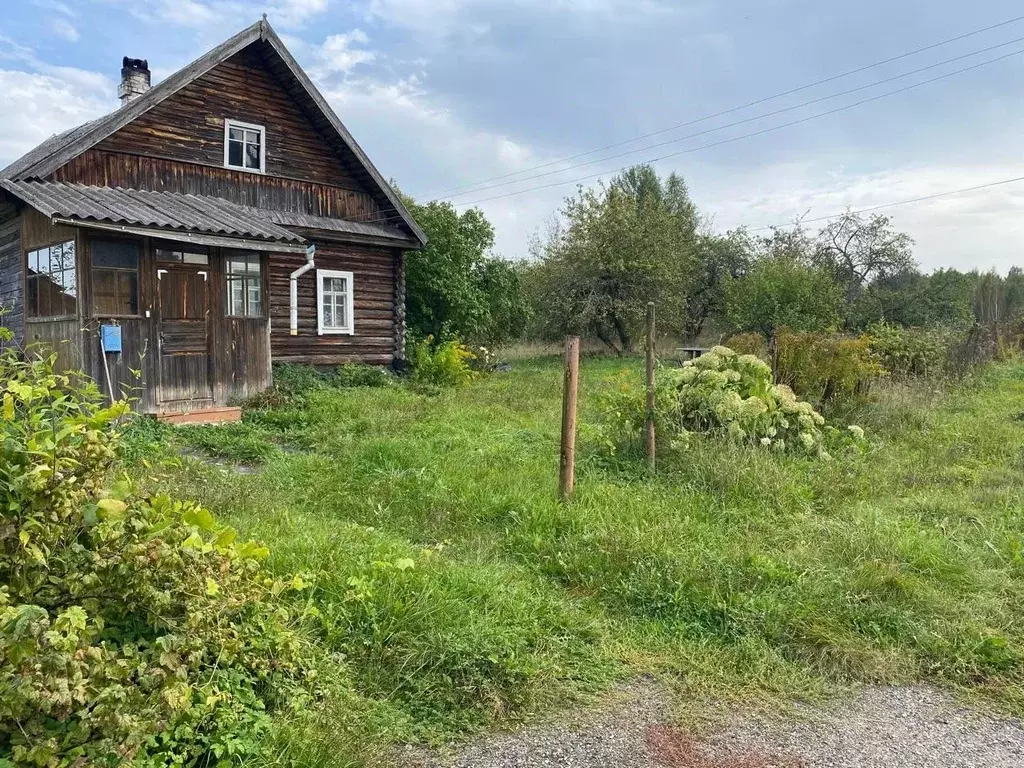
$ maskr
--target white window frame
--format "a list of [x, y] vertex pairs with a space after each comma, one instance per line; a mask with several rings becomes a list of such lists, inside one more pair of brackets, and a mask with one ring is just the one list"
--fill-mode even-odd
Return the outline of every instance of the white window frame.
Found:
[[[248, 123], [225, 117], [224, 124], [224, 145], [223, 149], [224, 167], [233, 170], [254, 173], [265, 174], [267, 148], [266, 139], [266, 128], [261, 125]], [[244, 146], [243, 150], [243, 166], [234, 166], [229, 163], [229, 145], [231, 128], [236, 128], [244, 130], [260, 132], [260, 169], [244, 167]]]
[[[352, 271], [317, 269], [317, 321], [318, 335], [354, 335], [354, 280]], [[324, 278], [341, 278], [346, 280], [348, 289], [346, 295], [346, 314], [348, 321], [348, 326], [343, 328], [326, 328], [323, 323]]]

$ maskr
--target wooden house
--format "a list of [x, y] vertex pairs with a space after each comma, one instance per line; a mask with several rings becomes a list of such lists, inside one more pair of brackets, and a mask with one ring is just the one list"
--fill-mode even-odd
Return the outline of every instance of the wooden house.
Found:
[[124, 58], [117, 111], [49, 139], [0, 172], [0, 301], [7, 313], [0, 319], [26, 348], [43, 342], [57, 350], [62, 366], [83, 370], [115, 395], [131, 389], [144, 413], [173, 413], [215, 408], [268, 387], [273, 361], [331, 365], [356, 362], [385, 366], [402, 359], [404, 344], [404, 252], [422, 247], [426, 239], [404, 206], [264, 19], [228, 40], [152, 88], [147, 61]]

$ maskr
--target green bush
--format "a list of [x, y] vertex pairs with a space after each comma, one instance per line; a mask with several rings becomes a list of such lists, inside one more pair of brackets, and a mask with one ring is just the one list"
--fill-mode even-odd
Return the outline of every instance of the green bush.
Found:
[[433, 336], [412, 343], [409, 357], [414, 380], [423, 384], [442, 386], [459, 386], [473, 381], [479, 374], [469, 365], [475, 356], [465, 345], [455, 339], [435, 344]]
[[820, 404], [851, 398], [858, 394], [865, 394], [873, 381], [886, 373], [872, 351], [869, 337], [853, 337], [832, 333], [797, 332], [784, 329], [776, 333], [775, 346], [776, 381], [788, 386], [800, 395]]
[[275, 712], [300, 710], [317, 694], [312, 658], [294, 627], [297, 618], [279, 596], [284, 590], [304, 588], [301, 580], [274, 580], [261, 564], [268, 550], [252, 542], [238, 543], [234, 530], [218, 526], [207, 509], [164, 496], [141, 496], [126, 480], [109, 485], [125, 403], [105, 407], [94, 384], [53, 372], [54, 358], [21, 361], [11, 352], [0, 353], [0, 506], [0, 751], [20, 767], [236, 765], [259, 753]]
[[867, 333], [871, 350], [877, 355], [883, 367], [895, 378], [938, 376], [946, 374], [949, 364], [951, 351], [963, 342], [965, 334], [959, 328], [910, 328], [884, 323], [877, 323], [869, 327]]
[[[773, 383], [769, 365], [753, 355], [739, 355], [728, 347], [718, 346], [699, 358], [685, 363], [679, 368], [665, 368], [658, 371], [655, 407], [655, 417], [663, 436], [667, 436], [674, 445], [685, 446], [693, 434], [714, 435], [778, 450], [825, 457], [827, 432], [824, 418], [808, 403], [797, 399], [789, 386]], [[636, 435], [644, 422], [646, 410], [636, 388], [627, 389], [612, 397], [609, 410], [621, 427]], [[859, 427], [850, 426], [844, 439], [860, 441], [864, 434]]]

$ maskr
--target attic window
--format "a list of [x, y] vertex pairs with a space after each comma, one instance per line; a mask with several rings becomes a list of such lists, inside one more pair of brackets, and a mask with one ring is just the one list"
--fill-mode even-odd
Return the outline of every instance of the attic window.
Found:
[[266, 132], [263, 126], [225, 119], [224, 167], [261, 173], [265, 173], [265, 136]]

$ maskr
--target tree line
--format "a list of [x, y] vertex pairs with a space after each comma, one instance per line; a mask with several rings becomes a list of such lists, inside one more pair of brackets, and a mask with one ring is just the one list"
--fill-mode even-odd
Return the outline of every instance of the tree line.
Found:
[[1007, 275], [950, 269], [924, 272], [914, 259], [912, 237], [896, 229], [888, 216], [848, 211], [812, 232], [799, 221], [761, 236], [741, 228], [723, 234], [695, 207], [683, 178], [674, 172], [663, 179], [649, 166], [639, 164], [597, 187], [583, 189], [567, 199], [550, 229], [532, 240], [528, 259], [513, 262], [491, 255], [495, 230], [478, 208], [459, 213], [449, 202], [408, 203], [430, 240], [426, 249], [409, 255], [407, 265], [408, 322], [412, 334], [494, 345], [525, 339], [555, 341], [570, 333], [599, 341], [614, 353], [632, 352], [641, 336], [647, 301], [656, 303], [660, 331], [685, 343], [716, 340], [738, 333], [757, 333], [769, 339], [782, 327], [794, 331], [859, 331], [881, 322], [908, 327], [969, 326], [975, 323], [998, 329], [1024, 317], [1024, 272], [1016, 266]]

